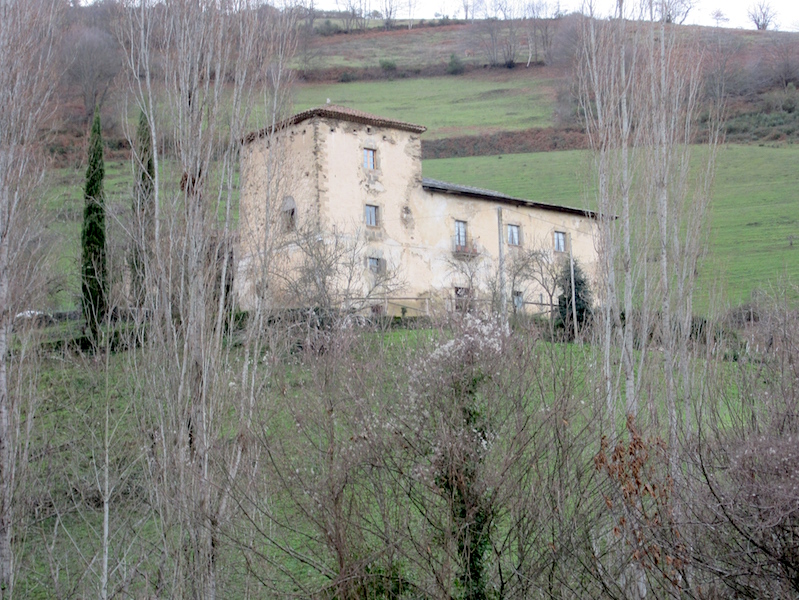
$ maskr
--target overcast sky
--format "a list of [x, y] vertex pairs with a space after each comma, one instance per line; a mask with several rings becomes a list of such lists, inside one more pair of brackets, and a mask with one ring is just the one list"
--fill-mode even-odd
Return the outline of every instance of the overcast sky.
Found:
[[[718, 9], [730, 20], [726, 23], [727, 27], [755, 29], [747, 16], [748, 8], [761, 0], [697, 0], [686, 23], [714, 25], [713, 14]], [[776, 28], [785, 31], [799, 31], [799, 0], [767, 0], [776, 13]], [[451, 17], [462, 17], [462, 11], [460, 0], [416, 0], [415, 18], [433, 18], [436, 13], [449, 15]], [[561, 0], [561, 7], [566, 12], [579, 9], [583, 0]], [[316, 0], [315, 4], [319, 8], [335, 9], [336, 5], [335, 0]], [[613, 0], [597, 0], [601, 4], [606, 1], [608, 15], [611, 11]], [[371, 0], [372, 9], [380, 10], [381, 0]], [[407, 6], [407, 3], [400, 0], [400, 6]], [[549, 0], [550, 5], [557, 0]]]

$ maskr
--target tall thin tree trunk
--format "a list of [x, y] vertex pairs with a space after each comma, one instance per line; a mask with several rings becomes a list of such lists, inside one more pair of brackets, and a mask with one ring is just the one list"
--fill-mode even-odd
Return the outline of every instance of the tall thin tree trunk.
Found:
[[15, 497], [24, 474], [18, 469], [26, 463], [24, 454], [27, 447], [19, 436], [22, 409], [9, 381], [9, 369], [12, 320], [19, 307], [20, 297], [30, 293], [32, 273], [26, 271], [26, 265], [18, 263], [19, 249], [27, 244], [26, 212], [31, 210], [32, 188], [41, 175], [36, 170], [36, 140], [56, 78], [53, 73], [53, 50], [60, 5], [54, 0], [6, 0], [0, 4], [0, 56], [2, 60], [0, 71], [0, 189], [0, 595], [11, 597], [14, 591], [14, 544], [18, 533], [14, 529], [17, 504]]

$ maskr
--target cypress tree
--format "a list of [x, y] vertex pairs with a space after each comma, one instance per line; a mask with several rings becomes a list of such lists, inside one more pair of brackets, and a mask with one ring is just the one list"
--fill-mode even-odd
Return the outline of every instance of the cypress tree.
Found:
[[82, 310], [93, 341], [98, 341], [99, 325], [105, 317], [107, 306], [107, 277], [105, 211], [103, 186], [104, 172], [103, 150], [101, 132], [100, 112], [96, 109], [91, 131], [84, 194], [85, 203], [81, 239], [82, 247]]
[[153, 196], [155, 172], [150, 129], [148, 120], [143, 110], [140, 114], [137, 132], [136, 183], [132, 207], [135, 230], [134, 245], [130, 263], [131, 271], [131, 291], [136, 306], [143, 306], [145, 292], [145, 263], [152, 249], [153, 239], [153, 223], [154, 215]]
[[[575, 332], [573, 320], [572, 303], [572, 284], [570, 262], [564, 259], [555, 284], [563, 291], [558, 300], [558, 315], [561, 323], [565, 328], [570, 338], [574, 337]], [[592, 313], [592, 293], [588, 279], [579, 262], [574, 260], [574, 289], [576, 316], [579, 325], [583, 326], [590, 320]]]

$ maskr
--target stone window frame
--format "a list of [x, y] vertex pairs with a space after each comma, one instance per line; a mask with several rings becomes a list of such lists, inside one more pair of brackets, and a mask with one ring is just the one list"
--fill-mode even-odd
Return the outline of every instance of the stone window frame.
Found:
[[364, 222], [367, 227], [373, 229], [381, 227], [381, 207], [376, 204], [370, 204], [366, 203], [364, 207]]
[[370, 172], [379, 171], [378, 153], [377, 149], [369, 144], [363, 147], [363, 167], [366, 171]]
[[568, 252], [568, 237], [567, 232], [563, 231], [555, 230], [553, 233], [553, 248], [556, 253], [564, 253]]
[[468, 221], [457, 219], [454, 222], [454, 243], [456, 248], [467, 248], [469, 240], [468, 235]]
[[366, 257], [366, 266], [369, 271], [377, 275], [385, 274], [386, 270], [386, 261], [384, 258], [377, 256], [370, 256], [372, 255]]

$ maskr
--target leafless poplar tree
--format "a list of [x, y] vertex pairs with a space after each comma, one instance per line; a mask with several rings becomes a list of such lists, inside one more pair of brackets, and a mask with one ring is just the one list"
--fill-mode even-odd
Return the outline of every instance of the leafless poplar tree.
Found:
[[25, 427], [31, 427], [33, 415], [26, 409], [14, 383], [16, 374], [22, 373], [17, 362], [25, 353], [15, 352], [17, 359], [11, 359], [12, 327], [15, 313], [28, 307], [21, 306], [26, 294], [35, 288], [31, 279], [35, 272], [26, 263], [26, 255], [39, 229], [26, 221], [26, 213], [30, 214], [33, 188], [41, 177], [37, 139], [46, 116], [55, 78], [52, 70], [59, 13], [58, 2], [11, 0], [0, 3], [0, 54], [3, 58], [3, 67], [0, 71], [0, 586], [9, 597], [13, 595], [15, 566], [14, 545], [19, 533], [14, 530], [19, 518], [17, 494], [23, 481], [26, 457]]
[[[173, 596], [215, 598], [220, 588], [219, 571], [221, 536], [231, 517], [230, 487], [249, 465], [245, 456], [258, 385], [257, 366], [238, 363], [232, 356], [229, 341], [232, 304], [233, 193], [241, 140], [249, 128], [255, 100], [262, 99], [265, 118], [273, 123], [281, 117], [288, 83], [286, 66], [295, 49], [296, 15], [291, 8], [260, 10], [259, 3], [245, 0], [229, 3], [177, 0], [165, 3], [131, 2], [127, 8], [123, 35], [135, 101], [150, 127], [154, 162], [152, 252], [143, 253], [146, 297], [142, 314], [148, 316], [144, 361], [131, 364], [143, 402], [140, 415], [143, 431], [148, 432], [152, 501], [160, 528], [163, 562], [159, 577], [163, 592]], [[230, 386], [232, 369], [241, 369], [239, 383]], [[139, 233], [137, 239], [147, 239], [151, 234]]]
[[[602, 314], [600, 322], [603, 353], [603, 391], [609, 413], [615, 414], [619, 397], [619, 375], [625, 380], [626, 413], [637, 414], [638, 406], [633, 347], [633, 297], [642, 292], [645, 303], [648, 296], [647, 279], [645, 275], [646, 263], [639, 265], [633, 263], [632, 177], [631, 152], [637, 130], [633, 130], [630, 105], [636, 89], [633, 85], [639, 63], [637, 44], [629, 46], [626, 14], [622, 14], [613, 22], [602, 22], [595, 19], [590, 6], [582, 39], [583, 44], [579, 76], [582, 103], [587, 122], [587, 129], [594, 153], [595, 168], [598, 179], [597, 205], [600, 215], [598, 244], [600, 292]], [[623, 376], [612, 366], [611, 347], [620, 341]]]
[[647, 194], [654, 199], [657, 224], [657, 293], [661, 300], [658, 332], [663, 354], [666, 383], [665, 396], [669, 422], [669, 447], [672, 471], [677, 470], [678, 435], [691, 425], [686, 416], [695, 399], [696, 383], [692, 378], [689, 347], [694, 306], [693, 299], [700, 259], [704, 256], [706, 245], [705, 226], [715, 165], [716, 150], [720, 140], [720, 109], [723, 98], [711, 100], [708, 109], [711, 117], [707, 153], [695, 183], [690, 180], [692, 144], [695, 140], [701, 99], [702, 81], [699, 61], [689, 58], [698, 54], [690, 48], [680, 47], [662, 17], [657, 26], [650, 30], [647, 45], [647, 63], [653, 67], [645, 75], [649, 93], [649, 112], [655, 117], [647, 135], [645, 157], [651, 180]]
[[[713, 122], [709, 136], [709, 154], [695, 186], [690, 182], [688, 172], [691, 147], [696, 135], [701, 78], [700, 71], [687, 65], [696, 63], [697, 51], [677, 44], [673, 31], [661, 16], [666, 11], [662, 5], [661, 10], [636, 13], [650, 21], [644, 29], [627, 26], [626, 12], [610, 23], [591, 19], [586, 20], [581, 75], [582, 99], [595, 158], [598, 181], [598, 203], [601, 213], [599, 245], [603, 304], [602, 334], [603, 346], [608, 352], [617, 334], [622, 351], [621, 364], [627, 414], [638, 414], [642, 380], [634, 362], [647, 361], [647, 335], [656, 311], [666, 338], [674, 334], [686, 337], [692, 310], [691, 300], [698, 260], [703, 252], [702, 218], [707, 209], [718, 137], [718, 104], [709, 107]], [[616, 377], [606, 357], [604, 371], [606, 399], [611, 410], [615, 404]], [[673, 296], [666, 305], [654, 306], [651, 302]], [[666, 362], [676, 359], [677, 349], [666, 353]], [[636, 338], [640, 343], [637, 360], [632, 347]], [[676, 297], [686, 304], [676, 307]], [[650, 263], [658, 266], [653, 273]]]
[[[675, 498], [681, 498], [680, 441], [693, 430], [690, 408], [702, 400], [701, 379], [691, 358], [693, 303], [697, 272], [705, 247], [705, 217], [708, 210], [716, 153], [720, 138], [721, 96], [703, 99], [699, 49], [680, 43], [668, 21], [668, 2], [642, 3], [630, 9], [620, 2], [614, 19], [608, 22], [590, 18], [585, 21], [580, 77], [581, 101], [594, 154], [600, 215], [598, 243], [602, 310], [598, 332], [601, 348], [603, 394], [611, 424], [616, 422], [622, 403], [627, 417], [665, 431], [669, 475], [676, 483]], [[700, 105], [711, 115], [706, 146], [699, 168], [691, 159], [697, 136]], [[646, 568], [634, 561], [629, 563], [627, 594], [646, 595]], [[659, 428], [661, 407], [665, 407], [666, 428]], [[677, 516], [682, 514], [678, 501], [670, 508]], [[630, 509], [643, 515], [640, 501]], [[661, 372], [663, 380], [651, 377]]]

